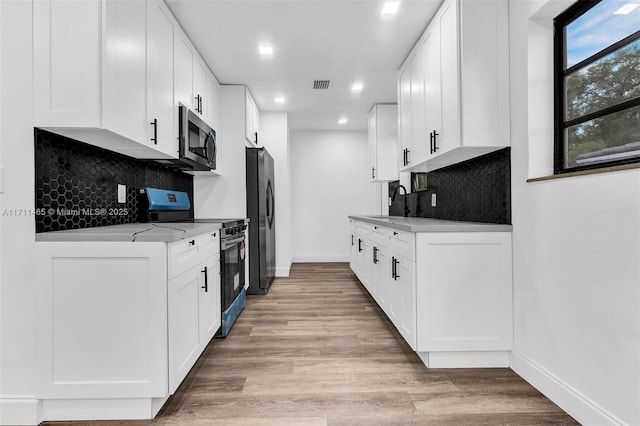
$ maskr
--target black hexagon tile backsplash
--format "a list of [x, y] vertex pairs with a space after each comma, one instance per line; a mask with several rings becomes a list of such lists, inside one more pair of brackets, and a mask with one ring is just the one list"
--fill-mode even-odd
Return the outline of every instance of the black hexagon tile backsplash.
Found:
[[[140, 198], [139, 189], [146, 186], [185, 191], [193, 201], [193, 176], [167, 168], [151, 161], [138, 160], [39, 129], [35, 129], [35, 205], [38, 213], [35, 217], [36, 232], [43, 232], [121, 224], [134, 223], [144, 220], [146, 213], [144, 203], [139, 202]], [[126, 185], [126, 204], [117, 203], [117, 184]]]
[[[458, 164], [427, 173], [427, 189], [411, 193], [407, 197], [407, 204], [410, 210], [409, 216], [490, 223], [511, 224], [510, 150], [510, 148], [505, 148]], [[402, 196], [398, 196], [389, 209], [389, 215], [403, 216], [403, 205]], [[389, 183], [389, 195], [393, 193], [399, 182], [395, 181]], [[431, 200], [434, 193], [436, 194], [436, 207], [431, 207]]]

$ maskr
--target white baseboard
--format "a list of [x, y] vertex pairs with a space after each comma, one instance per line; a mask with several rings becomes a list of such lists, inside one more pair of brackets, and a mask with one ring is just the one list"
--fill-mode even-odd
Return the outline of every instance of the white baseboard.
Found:
[[119, 420], [152, 419], [162, 406], [160, 403], [166, 402], [166, 398], [133, 398], [131, 399], [81, 399], [47, 400], [42, 401], [41, 417], [43, 421], [104, 420]]
[[12, 397], [2, 396], [0, 399], [0, 425], [36, 425], [40, 423], [39, 412], [39, 400], [34, 398], [22, 397]]
[[571, 386], [549, 372], [533, 361], [527, 358], [516, 350], [512, 350], [510, 360], [511, 369], [515, 372], [582, 424], [587, 425], [623, 425], [625, 423], [585, 396]]
[[297, 256], [293, 257], [293, 263], [322, 263], [345, 262], [349, 262], [350, 258], [350, 255], [312, 255], [308, 256]]
[[289, 277], [291, 267], [292, 263], [292, 259], [290, 258], [287, 263], [286, 261], [284, 266], [276, 267], [275, 273], [275, 277]]
[[428, 368], [509, 368], [509, 351], [469, 351], [467, 352], [417, 352], [418, 356]]

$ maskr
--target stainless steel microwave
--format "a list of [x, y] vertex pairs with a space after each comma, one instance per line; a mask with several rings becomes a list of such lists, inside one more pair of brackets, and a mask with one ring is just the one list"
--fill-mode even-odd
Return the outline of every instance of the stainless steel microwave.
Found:
[[194, 171], [216, 170], [216, 160], [217, 152], [216, 131], [203, 121], [200, 117], [183, 105], [179, 103], [179, 156], [181, 162], [191, 166]]

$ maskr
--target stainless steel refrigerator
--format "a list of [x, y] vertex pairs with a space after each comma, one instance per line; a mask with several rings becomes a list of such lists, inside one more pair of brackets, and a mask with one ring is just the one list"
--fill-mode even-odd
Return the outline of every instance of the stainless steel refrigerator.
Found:
[[250, 220], [249, 227], [249, 280], [248, 294], [254, 294], [263, 295], [267, 293], [275, 274], [276, 257], [275, 246], [275, 210], [274, 187], [274, 161], [265, 148], [246, 148], [247, 216]]

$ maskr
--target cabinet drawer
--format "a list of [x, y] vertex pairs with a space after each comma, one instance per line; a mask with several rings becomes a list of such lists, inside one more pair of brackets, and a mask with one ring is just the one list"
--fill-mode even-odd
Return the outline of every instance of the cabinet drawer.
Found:
[[414, 233], [387, 228], [388, 235], [385, 244], [391, 251], [412, 261], [415, 261], [415, 235]]
[[167, 252], [168, 258], [167, 262], [168, 268], [168, 279], [170, 280], [182, 274], [200, 263], [206, 258], [218, 253], [220, 249], [219, 240], [219, 231], [214, 231], [178, 241], [169, 244]]
[[365, 239], [370, 240], [372, 236], [372, 232], [374, 228], [374, 225], [372, 224], [367, 223], [363, 222], [356, 222], [355, 227], [356, 232], [356, 236], [360, 237], [361, 239]]
[[202, 246], [202, 250], [206, 257], [219, 253], [220, 249], [220, 230], [216, 230], [202, 235], [201, 237], [199, 236]]
[[387, 242], [390, 231], [388, 228], [381, 227], [374, 225], [371, 231], [370, 230], [371, 240], [378, 245], [385, 246], [385, 248], [388, 244]]

